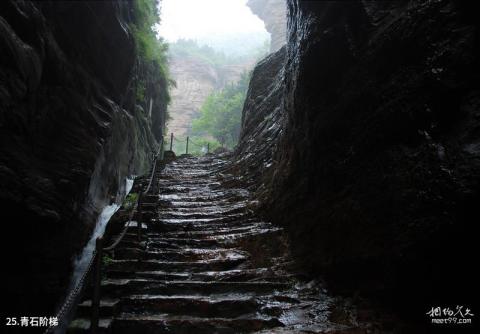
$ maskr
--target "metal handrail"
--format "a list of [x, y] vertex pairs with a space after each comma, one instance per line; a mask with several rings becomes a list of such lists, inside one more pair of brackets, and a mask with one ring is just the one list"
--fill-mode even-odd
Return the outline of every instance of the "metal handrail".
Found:
[[[125, 226], [122, 232], [113, 244], [107, 247], [103, 248], [103, 250], [108, 251], [110, 251], [114, 249], [120, 242], [123, 238], [127, 231], [130, 226], [129, 222], [131, 222], [138, 208], [138, 204], [141, 196], [140, 195], [132, 210], [130, 213], [128, 221]], [[157, 152], [154, 157], [152, 169], [148, 185], [145, 191], [144, 191], [140, 194], [147, 194], [149, 191], [152, 183], [156, 168], [157, 160], [160, 154], [163, 150], [162, 151], [163, 145], [163, 139], [162, 137], [161, 142], [161, 143]], [[138, 226], [138, 221], [137, 224]]]
[[189, 145], [193, 145], [192, 144], [198, 148], [199, 147], [206, 147], [207, 149], [207, 153], [210, 153], [210, 143], [203, 144], [197, 143], [192, 140], [190, 136], [186, 136], [186, 138], [185, 139], [181, 139], [176, 136], [175, 137], [173, 133], [171, 133], [170, 138], [170, 143], [169, 141], [170, 146], [170, 150], [173, 150], [173, 142], [175, 141], [178, 143], [185, 144], [185, 153], [188, 154], [189, 150]]
[[[84, 287], [86, 279], [92, 272], [93, 263], [97, 263], [95, 285], [94, 290], [98, 290], [98, 295], [93, 297], [99, 301], [100, 297], [98, 286], [100, 282], [98, 282], [101, 276], [99, 272], [102, 258], [102, 251], [111, 251], [118, 245], [125, 235], [129, 227], [134, 215], [137, 211], [140, 197], [135, 204], [129, 216], [129, 219], [119, 236], [112, 245], [106, 247], [102, 247], [103, 238], [99, 236], [96, 240], [96, 249], [93, 251], [91, 259], [84, 273], [73, 289], [69, 293], [62, 306], [57, 313], [56, 316], [59, 325], [64, 323], [66, 316], [71, 312], [72, 308]], [[156, 169], [157, 162], [159, 157], [163, 161], [163, 149], [164, 141], [162, 136], [158, 150], [154, 156], [152, 169], [147, 189], [140, 194], [147, 194], [150, 189]], [[98, 310], [94, 309], [99, 306], [98, 301], [94, 306], [94, 301], [92, 297], [92, 311], [91, 332], [94, 333], [98, 327]], [[52, 333], [57, 327], [51, 326], [45, 330], [44, 334]], [[137, 221], [137, 226], [140, 233], [141, 226]]]

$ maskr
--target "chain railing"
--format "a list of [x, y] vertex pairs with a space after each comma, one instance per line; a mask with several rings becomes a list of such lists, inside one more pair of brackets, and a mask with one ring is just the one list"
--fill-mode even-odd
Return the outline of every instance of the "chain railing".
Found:
[[192, 140], [191, 136], [187, 136], [183, 139], [179, 138], [172, 133], [171, 132], [170, 139], [168, 146], [170, 147], [170, 151], [174, 151], [174, 143], [179, 143], [184, 145], [185, 149], [184, 153], [189, 155], [189, 149], [190, 149], [192, 145], [197, 148], [199, 148], [204, 151], [203, 152], [207, 154], [210, 153], [210, 143], [203, 143], [205, 144], [198, 143]]
[[[122, 231], [111, 245], [107, 247], [103, 247], [103, 237], [101, 236], [96, 239], [96, 245], [86, 269], [77, 283], [67, 296], [63, 304], [56, 315], [58, 322], [58, 326], [48, 328], [44, 333], [54, 333], [56, 329], [67, 325], [68, 319], [74, 307], [78, 302], [84, 288], [87, 278], [94, 274], [93, 279], [93, 292], [91, 308], [92, 312], [90, 326], [90, 332], [95, 334], [98, 330], [100, 303], [101, 268], [103, 252], [113, 252], [115, 248], [125, 236], [137, 211], [142, 211], [138, 209], [141, 202], [142, 196], [148, 194], [152, 184], [157, 166], [158, 160], [163, 160], [164, 147], [164, 141], [162, 137], [157, 153], [153, 155], [153, 161], [148, 185], [144, 191], [140, 193], [138, 198], [130, 213]], [[139, 240], [141, 237], [142, 221], [137, 220], [137, 233]], [[92, 269], [95, 265], [95, 269], [92, 275]]]

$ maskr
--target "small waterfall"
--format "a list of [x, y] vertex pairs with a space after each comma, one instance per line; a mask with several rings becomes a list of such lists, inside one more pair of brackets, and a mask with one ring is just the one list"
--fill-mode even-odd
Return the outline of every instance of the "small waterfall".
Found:
[[[74, 288], [83, 274], [87, 267], [92, 257], [93, 252], [95, 248], [95, 242], [97, 237], [102, 236], [105, 230], [106, 226], [108, 222], [115, 212], [119, 209], [121, 205], [117, 203], [113, 203], [104, 207], [102, 211], [97, 220], [95, 228], [90, 239], [82, 251], [79, 255], [74, 262], [74, 269], [72, 277], [70, 284], [69, 291]], [[131, 190], [133, 185], [134, 179], [132, 178], [127, 178], [125, 188], [125, 197]]]
[[131, 178], [126, 178], [126, 185], [125, 196], [127, 196], [131, 190], [133, 186], [134, 180], [134, 176]]

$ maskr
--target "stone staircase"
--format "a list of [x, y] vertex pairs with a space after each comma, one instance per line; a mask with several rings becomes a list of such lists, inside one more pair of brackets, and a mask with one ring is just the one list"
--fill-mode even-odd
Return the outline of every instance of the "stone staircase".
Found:
[[[115, 251], [115, 258], [106, 264], [104, 270], [105, 276], [101, 284], [100, 333], [232, 333], [258, 332], [265, 333], [349, 333], [356, 329], [349, 320], [333, 321], [331, 316], [335, 303], [333, 298], [328, 296], [320, 285], [314, 282], [305, 282], [293, 268], [285, 238], [281, 229], [261, 220], [250, 210], [249, 194], [232, 176], [225, 173], [226, 160], [211, 156], [202, 158], [186, 157], [170, 162], [155, 178], [156, 194], [144, 198], [142, 208], [145, 231], [140, 241], [134, 230], [126, 235]], [[67, 333], [87, 333], [90, 325], [91, 301], [85, 300], [77, 308], [76, 317], [71, 323]]]

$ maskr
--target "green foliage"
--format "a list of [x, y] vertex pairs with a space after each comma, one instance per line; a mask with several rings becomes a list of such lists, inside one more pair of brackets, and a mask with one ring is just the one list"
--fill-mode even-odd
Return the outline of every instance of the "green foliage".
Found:
[[219, 52], [212, 48], [206, 45], [202, 46], [198, 45], [196, 41], [189, 39], [180, 39], [173, 43], [169, 44], [169, 52], [173, 57], [178, 58], [185, 58], [190, 57], [203, 60], [213, 66], [217, 66], [222, 65], [228, 62], [229, 60], [223, 52]]
[[137, 102], [141, 102], [144, 101], [145, 98], [146, 84], [144, 80], [140, 80], [137, 82], [136, 97]]
[[222, 146], [233, 148], [237, 143], [240, 132], [242, 111], [250, 77], [245, 71], [237, 83], [229, 85], [220, 91], [214, 92], [207, 97], [200, 110], [199, 117], [193, 120], [192, 127], [192, 134], [204, 138], [213, 137]]
[[106, 254], [105, 253], [102, 257], [102, 262], [103, 266], [107, 266], [112, 262], [113, 262], [114, 259], [108, 255]]
[[173, 43], [169, 43], [168, 51], [171, 56], [175, 58], [191, 58], [200, 59], [209, 64], [215, 67], [224, 65], [239, 64], [243, 63], [252, 59], [260, 59], [269, 53], [269, 41], [267, 41], [260, 47], [251, 51], [244, 55], [240, 56], [226, 55], [225, 53], [207, 45], [199, 45], [195, 40], [189, 39], [180, 39]]
[[123, 202], [122, 206], [126, 209], [130, 209], [134, 206], [138, 199], [138, 193], [129, 193]]
[[[154, 26], [159, 23], [159, 14], [156, 0], [135, 0], [133, 3], [133, 10], [134, 18], [132, 23], [130, 23], [130, 29], [134, 38], [136, 48], [141, 61], [148, 67], [154, 66], [154, 71], [158, 73], [160, 81], [167, 85], [171, 85], [172, 81], [169, 76], [167, 61], [167, 56], [168, 44], [161, 39], [157, 39], [156, 35], [153, 29]], [[145, 98], [146, 83], [140, 80], [137, 84], [136, 98], [139, 103]], [[167, 91], [166, 102], [170, 99]]]

